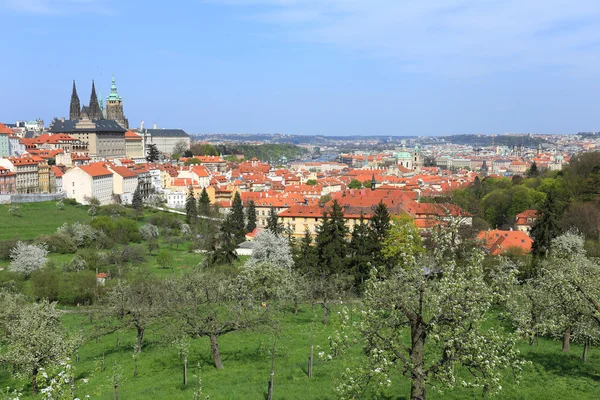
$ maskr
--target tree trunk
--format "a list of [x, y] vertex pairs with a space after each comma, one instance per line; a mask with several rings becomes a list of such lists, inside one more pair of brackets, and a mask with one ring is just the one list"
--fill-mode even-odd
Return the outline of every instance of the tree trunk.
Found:
[[530, 346], [534, 346], [535, 342], [535, 334], [531, 333], [533, 334], [530, 334], [529, 339], [529, 344]]
[[142, 344], [144, 333], [145, 328], [143, 327], [138, 327], [137, 330], [137, 351], [138, 353], [142, 351]]
[[223, 367], [219, 350], [218, 340], [218, 336], [214, 334], [210, 334], [210, 338], [211, 350], [215, 366], [218, 369], [223, 369]]
[[101, 372], [104, 372], [105, 368], [105, 354], [103, 351], [102, 355]]
[[328, 303], [324, 301], [322, 304], [323, 308], [323, 324], [326, 325], [327, 325], [328, 321], [328, 317], [329, 305]]
[[118, 381], [115, 380], [114, 385], [114, 400], [118, 400]]
[[411, 375], [411, 400], [426, 400], [426, 391], [424, 365], [424, 349], [426, 334], [423, 327], [419, 321], [413, 321], [411, 324], [411, 338], [412, 342], [411, 353], [411, 361], [413, 369]]
[[36, 366], [33, 367], [32, 376], [32, 391], [33, 395], [37, 395], [38, 390], [37, 381], [38, 372], [38, 367]]
[[308, 363], [308, 378], [312, 378], [313, 360], [314, 347], [311, 343], [309, 356]]
[[569, 352], [570, 350], [571, 329], [569, 326], [564, 332], [563, 337], [562, 352]]
[[583, 350], [582, 361], [584, 364], [587, 360], [587, 357], [589, 342], [588, 340], [585, 340]]
[[294, 314], [296, 315], [298, 314], [299, 304], [298, 298], [296, 295], [294, 298]]
[[121, 335], [117, 334], [116, 347], [119, 347], [120, 345], [120, 336]]
[[183, 365], [183, 383], [185, 387], [187, 384], [187, 357], [185, 357]]
[[275, 349], [275, 341], [274, 344], [272, 354], [272, 359], [270, 377], [268, 388], [267, 400], [272, 400], [273, 398], [274, 375], [274, 369]]

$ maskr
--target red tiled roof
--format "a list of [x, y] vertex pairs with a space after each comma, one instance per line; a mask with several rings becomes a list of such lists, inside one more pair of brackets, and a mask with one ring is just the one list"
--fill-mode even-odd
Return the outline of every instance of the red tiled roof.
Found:
[[0, 123], [0, 134], [8, 134], [10, 135], [14, 133], [13, 131], [4, 125], [5, 124]]
[[77, 168], [79, 168], [86, 173], [91, 176], [103, 176], [112, 175], [112, 173], [102, 165], [96, 163], [94, 164], [86, 165], [82, 165]]

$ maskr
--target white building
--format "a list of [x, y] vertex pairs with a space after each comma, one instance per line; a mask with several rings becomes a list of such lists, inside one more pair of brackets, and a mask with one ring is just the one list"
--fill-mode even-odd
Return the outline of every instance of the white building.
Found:
[[167, 208], [181, 209], [185, 208], [186, 192], [173, 191], [169, 191], [167, 194]]
[[109, 166], [107, 169], [113, 173], [113, 193], [120, 196], [122, 204], [131, 204], [133, 196], [138, 184], [138, 175], [125, 166]]
[[63, 175], [62, 183], [63, 189], [67, 193], [67, 197], [75, 199], [79, 203], [88, 204], [91, 197], [98, 199], [101, 205], [111, 204], [113, 201], [113, 173], [98, 163], [89, 165], [83, 165], [72, 168]]

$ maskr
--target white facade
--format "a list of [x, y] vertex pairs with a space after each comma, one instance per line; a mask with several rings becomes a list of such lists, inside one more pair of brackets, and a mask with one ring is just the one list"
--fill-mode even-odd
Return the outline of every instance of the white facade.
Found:
[[177, 192], [171, 191], [167, 193], [167, 208], [181, 209], [185, 208], [186, 193], [184, 192]]
[[62, 185], [63, 189], [67, 193], [67, 197], [75, 199], [79, 203], [84, 204], [88, 203], [87, 198], [92, 197], [97, 198], [102, 206], [113, 203], [113, 176], [110, 172], [106, 175], [92, 176], [79, 167], [76, 167], [64, 173]]

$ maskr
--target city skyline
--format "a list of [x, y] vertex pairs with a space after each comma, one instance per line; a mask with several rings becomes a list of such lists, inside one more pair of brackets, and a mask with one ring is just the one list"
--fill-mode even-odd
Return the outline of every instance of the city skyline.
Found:
[[594, 68], [600, 58], [600, 5], [588, 0], [572, 4], [566, 1], [539, 2], [493, 1], [483, 3], [435, 1], [426, 5], [382, 0], [372, 2], [329, 0], [317, 2], [305, 0], [236, 0], [186, 1], [177, 10], [160, 2], [73, 0], [0, 0], [0, 5], [11, 40], [4, 47], [6, 59], [0, 71], [4, 75], [1, 122], [41, 117], [48, 124], [53, 117], [68, 117], [72, 81], [87, 91], [93, 78], [105, 101], [113, 72], [132, 128], [144, 120], [147, 126], [182, 128], [191, 133], [266, 133], [344, 135], [442, 135], [460, 133], [573, 133], [600, 129], [596, 116], [600, 103], [595, 94], [600, 87], [598, 73]]

